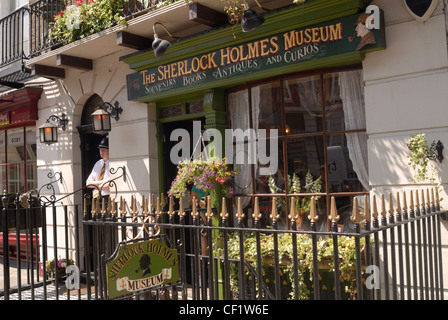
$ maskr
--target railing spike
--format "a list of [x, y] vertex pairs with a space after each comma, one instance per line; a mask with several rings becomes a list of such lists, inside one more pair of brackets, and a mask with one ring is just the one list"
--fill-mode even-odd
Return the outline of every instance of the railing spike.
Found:
[[206, 215], [207, 219], [211, 219], [213, 216], [214, 215], [211, 207], [211, 199], [210, 195], [207, 195], [206, 199], [207, 201]]
[[170, 195], [169, 198], [169, 205], [168, 214], [170, 217], [174, 217], [175, 213], [174, 208], [174, 199], [172, 195]]
[[382, 218], [386, 218], [387, 214], [385, 207], [385, 201], [384, 194], [381, 194], [381, 206], [380, 213]]
[[239, 221], [243, 220], [245, 217], [245, 213], [244, 215], [241, 202], [241, 198], [239, 197], [238, 196], [237, 203], [237, 212], [236, 216]]
[[311, 222], [316, 223], [319, 219], [318, 214], [317, 216], [315, 201], [316, 201], [314, 196], [312, 196], [311, 199], [310, 208], [310, 212], [308, 217]]
[[121, 216], [125, 216], [127, 215], [126, 206], [126, 201], [122, 196], [120, 199], [120, 206]]
[[132, 195], [131, 198], [131, 206], [132, 214], [135, 218], [138, 215], [138, 211], [136, 201], [136, 199], [134, 195]]
[[[155, 211], [156, 216], [160, 217], [162, 214], [161, 204], [160, 199], [158, 196], [156, 199], [156, 213]], [[163, 194], [162, 195], [163, 197]]]
[[292, 222], [295, 222], [298, 218], [296, 207], [295, 197], [291, 197], [290, 211], [289, 218]]
[[272, 206], [270, 218], [271, 218], [273, 222], [277, 222], [280, 217], [278, 214], [277, 204], [276, 201], [276, 197], [273, 197], [272, 200]]
[[372, 204], [372, 218], [375, 220], [379, 219], [378, 218], [378, 212], [377, 208], [376, 195], [373, 195]]
[[368, 203], [369, 198], [366, 194], [364, 197], [364, 212], [363, 217], [367, 223], [368, 221], [369, 223], [371, 216], [370, 212], [369, 201]]
[[226, 220], [229, 216], [229, 213], [227, 211], [227, 206], [225, 196], [224, 198], [223, 196], [222, 201], [221, 216], [222, 220]]
[[337, 212], [337, 210], [335, 198], [333, 195], [331, 198], [331, 206], [330, 215], [330, 219], [332, 223], [337, 223], [339, 221], [340, 217]]
[[350, 220], [354, 223], [359, 225], [360, 224], [362, 220], [359, 210], [358, 201], [357, 197], [354, 197], [353, 200], [353, 212], [351, 218], [350, 216]]
[[411, 189], [410, 194], [410, 203], [409, 208], [412, 212], [413, 211], [415, 206], [414, 205], [414, 201], [413, 192]]
[[407, 202], [406, 193], [407, 192], [403, 191], [403, 209], [402, 207], [403, 212], [407, 212]]
[[191, 215], [193, 219], [197, 219], [197, 218], [199, 215], [199, 213], [197, 209], [197, 200], [196, 196], [193, 195], [192, 200], [192, 208]]
[[421, 189], [421, 213], [424, 213], [425, 211], [425, 198], [424, 191], [425, 190]]
[[401, 209], [402, 211], [401, 205], [399, 192], [397, 192], [396, 207], [396, 212], [397, 216], [400, 216], [401, 214]]
[[253, 217], [255, 221], [257, 221], [261, 220], [262, 216], [262, 213], [261, 215], [259, 205], [259, 201], [258, 197], [255, 197], [254, 202], [254, 208]]
[[186, 214], [184, 208], [183, 201], [183, 197], [180, 197], [179, 202], [179, 209], [178, 213], [179, 217], [184, 218]]
[[393, 216], [394, 211], [393, 204], [392, 194], [390, 191], [389, 196], [389, 211], [388, 209], [389, 216]]
[[[426, 207], [429, 208], [430, 208], [430, 197], [429, 188], [426, 188]], [[429, 213], [428, 211], [427, 213]]]
[[434, 195], [435, 191], [434, 188], [431, 188], [431, 206], [434, 207], [435, 207], [435, 193]]
[[151, 195], [151, 209], [155, 209], [156, 205], [156, 196], [153, 192]]

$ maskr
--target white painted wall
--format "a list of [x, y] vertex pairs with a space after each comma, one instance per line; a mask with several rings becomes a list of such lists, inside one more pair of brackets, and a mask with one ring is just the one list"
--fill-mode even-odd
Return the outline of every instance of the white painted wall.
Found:
[[[134, 102], [127, 100], [126, 79], [126, 74], [131, 72], [127, 64], [119, 61], [119, 57], [130, 52], [126, 48], [115, 53], [94, 61], [92, 71], [82, 71], [74, 69], [66, 69], [66, 78], [53, 81], [46, 81], [40, 80], [44, 87], [44, 91], [39, 102], [39, 119], [36, 126], [40, 126], [53, 114], [60, 115], [65, 112], [69, 119], [68, 127], [66, 131], [59, 130], [59, 142], [49, 146], [37, 142], [37, 164], [39, 186], [49, 182], [47, 176], [48, 172], [62, 172], [63, 182], [55, 184], [57, 200], [79, 189], [86, 183], [81, 178], [80, 136], [76, 127], [80, 125], [83, 106], [87, 99], [95, 93], [102, 97], [103, 101], [114, 103], [118, 101], [123, 110], [118, 122], [112, 119], [112, 130], [109, 134], [110, 160], [110, 167], [116, 169], [121, 166], [125, 166], [127, 174], [126, 183], [122, 179], [116, 180], [116, 187], [119, 192], [117, 201], [122, 196], [130, 203], [131, 195], [147, 195], [153, 192], [158, 192], [157, 145], [155, 123], [155, 106]], [[75, 196], [66, 197], [62, 202], [69, 205], [82, 203], [81, 192]], [[58, 221], [58, 238], [63, 239], [62, 221]], [[52, 237], [50, 233], [48, 246], [52, 247]], [[71, 247], [71, 258], [75, 257], [74, 247]], [[48, 224], [52, 224], [52, 217], [48, 215]], [[65, 243], [60, 242], [59, 247], [64, 249]], [[58, 217], [64, 212], [59, 208]], [[51, 191], [42, 190], [43, 195]], [[73, 211], [70, 216], [73, 219]], [[73, 229], [71, 233], [73, 241]], [[118, 170], [117, 175], [122, 173]]]
[[[440, 140], [448, 147], [448, 124], [446, 115], [448, 96], [448, 62], [446, 17], [444, 2], [441, 0], [437, 9], [428, 21], [421, 23], [413, 19], [406, 9], [402, 1], [375, 0], [371, 2], [385, 11], [387, 49], [367, 54], [363, 63], [365, 87], [365, 99], [368, 141], [369, 176], [373, 194], [379, 197], [382, 193], [388, 196], [391, 192], [395, 203], [397, 192], [406, 192], [408, 201], [410, 190], [421, 189], [430, 187], [429, 182], [416, 185], [409, 181], [413, 174], [408, 164], [408, 154], [407, 143], [412, 133], [425, 132], [428, 141]], [[446, 158], [441, 164], [434, 162], [439, 172], [442, 185], [443, 208], [448, 208], [447, 185], [448, 180], [447, 163]], [[442, 235], [444, 260], [448, 259], [447, 234], [448, 222], [442, 222]], [[445, 290], [448, 286], [448, 265], [444, 265]], [[444, 155], [447, 158], [447, 150], [445, 146]], [[445, 291], [445, 299], [448, 293]]]

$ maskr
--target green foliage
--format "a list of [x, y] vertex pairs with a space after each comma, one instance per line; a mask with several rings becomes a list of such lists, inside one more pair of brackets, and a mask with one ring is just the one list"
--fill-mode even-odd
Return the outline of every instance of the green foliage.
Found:
[[[427, 143], [424, 133], [420, 133], [411, 135], [410, 139], [408, 143], [408, 147], [411, 152], [408, 156], [409, 161], [407, 165], [411, 166], [415, 173], [413, 178], [410, 180], [415, 183], [424, 181], [429, 180], [431, 184], [435, 184], [435, 177], [434, 179], [435, 170], [433, 166], [430, 166], [428, 156], [430, 149]], [[429, 167], [433, 167], [430, 172]], [[431, 173], [431, 176], [428, 174]]]
[[[290, 194], [309, 193], [320, 193], [322, 186], [322, 181], [319, 179], [314, 180], [312, 175], [309, 170], [306, 175], [305, 183], [303, 187], [302, 186], [300, 180], [294, 172], [292, 180], [288, 174], [286, 181], [287, 181], [288, 189]], [[295, 197], [296, 207], [300, 213], [305, 213], [310, 211], [311, 196], [306, 196], [304, 197]], [[283, 193], [281, 189], [276, 185], [273, 176], [270, 176], [268, 180], [268, 186], [271, 193], [276, 194]], [[286, 210], [285, 201], [284, 197], [278, 196], [280, 197], [276, 197], [276, 201], [277, 205], [285, 211]], [[316, 200], [320, 198], [319, 196], [315, 196]]]
[[85, 4], [78, 0], [72, 5], [67, 5], [66, 8], [54, 16], [54, 21], [51, 25], [50, 38], [50, 42], [62, 42], [69, 43], [83, 38], [109, 28], [117, 24], [126, 25], [125, 17], [122, 14], [123, 9], [121, 0], [90, 0]]
[[[312, 293], [313, 269], [313, 245], [312, 240], [308, 235], [297, 234], [297, 260], [295, 265], [293, 261], [293, 238], [290, 233], [278, 234], [278, 255], [280, 267], [279, 272], [282, 290], [282, 297], [294, 299], [294, 266], [297, 267], [299, 282], [299, 299], [308, 299]], [[354, 298], [356, 291], [356, 254], [354, 237], [340, 236], [338, 240], [338, 250], [340, 281], [345, 284], [345, 292]], [[270, 291], [274, 293], [275, 280], [274, 257], [274, 234], [260, 233], [260, 244], [259, 249], [261, 254], [263, 281]], [[317, 259], [320, 268], [327, 269], [334, 271], [334, 261], [333, 238], [321, 238], [317, 240]], [[257, 271], [257, 242], [255, 233], [247, 231], [244, 235], [244, 259]], [[230, 258], [240, 259], [240, 248], [239, 233], [231, 234], [228, 244]], [[230, 269], [232, 290], [238, 292], [238, 278], [239, 274], [238, 263], [232, 263]], [[255, 276], [245, 267], [245, 272], [247, 279], [251, 279]], [[360, 238], [361, 253], [364, 252], [365, 238]]]

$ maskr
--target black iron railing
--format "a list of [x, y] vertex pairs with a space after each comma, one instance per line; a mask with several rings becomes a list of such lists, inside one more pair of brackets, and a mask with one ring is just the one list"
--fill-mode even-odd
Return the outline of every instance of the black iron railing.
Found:
[[28, 9], [22, 8], [17, 10], [0, 20], [0, 42], [1, 46], [0, 55], [1, 53], [0, 67], [25, 59], [27, 56], [27, 51], [25, 47], [28, 28], [26, 21], [28, 18]]
[[[447, 212], [440, 210], [438, 201], [431, 199], [429, 193], [419, 192], [409, 194], [416, 200], [407, 204], [396, 197], [396, 205], [385, 208], [382, 199], [377, 211], [375, 198], [371, 200], [372, 209], [364, 208], [362, 214], [355, 204], [351, 218], [354, 232], [342, 232], [338, 226], [337, 212], [330, 213], [331, 231], [321, 232], [316, 230], [316, 220], [310, 212], [311, 230], [298, 231], [295, 224], [296, 214], [291, 212], [291, 227], [287, 230], [279, 230], [275, 212], [259, 212], [255, 207], [252, 221], [249, 226], [241, 213], [237, 213], [233, 222], [229, 214], [210, 211], [201, 214], [198, 209], [172, 210], [174, 206], [154, 200], [149, 208], [148, 201], [143, 196], [139, 208], [134, 197], [129, 205], [123, 199], [119, 202], [89, 203], [86, 197], [84, 205], [62, 205], [55, 199], [37, 206], [30, 199], [28, 207], [24, 207], [18, 198], [4, 199], [2, 214], [2, 292], [3, 299], [109, 299], [104, 263], [115, 251], [118, 244], [162, 237], [170, 248], [178, 250], [180, 280], [170, 285], [156, 287], [126, 295], [126, 299], [216, 300], [220, 299], [259, 300], [287, 299], [342, 300], [348, 299], [367, 300], [440, 300], [444, 299], [441, 221]], [[81, 271], [82, 288], [72, 291], [65, 288], [65, 280], [50, 277], [45, 263], [54, 257], [60, 259], [71, 258]], [[260, 217], [270, 214], [271, 226], [261, 227]], [[8, 219], [15, 216], [15, 222], [11, 224]]]
[[[57, 37], [51, 36], [51, 32], [56, 16], [63, 13], [68, 6], [88, 3], [90, 0], [40, 0], [29, 5], [29, 7], [24, 7], [17, 10], [0, 20], [0, 68], [19, 60], [27, 59], [31, 57], [35, 57], [44, 52], [61, 46], [67, 43], [67, 40], [58, 40]], [[157, 7], [160, 0], [146, 0], [141, 1], [129, 0], [116, 0], [119, 4], [118, 8], [120, 14], [127, 19], [135, 16]]]

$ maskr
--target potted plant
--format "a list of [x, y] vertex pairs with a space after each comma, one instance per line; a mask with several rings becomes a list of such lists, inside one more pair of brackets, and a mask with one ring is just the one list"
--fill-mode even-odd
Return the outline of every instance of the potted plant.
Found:
[[424, 181], [428, 179], [432, 185], [436, 182], [434, 177], [436, 173], [434, 166], [430, 164], [429, 160], [431, 160], [429, 156], [431, 152], [430, 148], [427, 143], [425, 133], [418, 133], [411, 136], [407, 144], [409, 150], [412, 151], [408, 155], [409, 160], [408, 165], [411, 166], [414, 171], [414, 175], [411, 181], [415, 183]]
[[46, 271], [49, 277], [54, 281], [55, 284], [56, 278], [58, 283], [60, 283], [65, 275], [66, 275], [66, 271], [67, 266], [71, 265], [75, 265], [73, 260], [69, 258], [70, 259], [54, 259], [46, 262]]
[[[287, 177], [286, 182], [288, 186], [288, 190], [290, 194], [311, 193], [320, 193], [322, 186], [322, 180], [319, 178], [315, 180], [309, 170], [308, 171], [305, 177], [305, 181], [303, 187], [299, 177], [294, 173], [292, 178], [292, 180], [288, 174]], [[295, 201], [297, 212], [299, 213], [298, 224], [301, 225], [303, 220], [303, 216], [310, 211], [311, 200], [311, 196], [305, 196], [301, 197], [295, 197]], [[270, 176], [268, 181], [268, 185], [271, 193], [276, 194], [280, 193], [281, 190], [275, 183], [274, 177]], [[286, 206], [284, 197], [277, 197], [276, 200], [277, 205], [286, 213]], [[319, 196], [314, 197], [316, 200], [320, 198]]]

